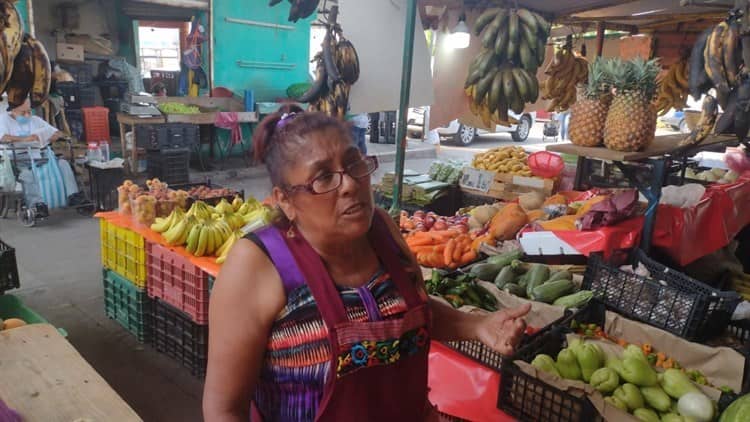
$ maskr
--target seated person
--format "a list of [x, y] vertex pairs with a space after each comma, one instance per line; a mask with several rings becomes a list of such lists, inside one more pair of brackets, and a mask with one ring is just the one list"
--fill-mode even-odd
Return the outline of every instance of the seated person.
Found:
[[42, 148], [59, 139], [66, 136], [56, 128], [50, 125], [45, 121], [39, 117], [32, 115], [30, 101], [28, 98], [21, 104], [16, 106], [10, 105], [7, 113], [0, 113], [0, 142], [7, 143], [12, 143], [18, 146], [28, 146], [34, 148]]

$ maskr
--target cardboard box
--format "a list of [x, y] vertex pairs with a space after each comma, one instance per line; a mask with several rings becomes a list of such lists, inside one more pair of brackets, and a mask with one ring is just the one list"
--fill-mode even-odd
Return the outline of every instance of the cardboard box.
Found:
[[57, 51], [57, 60], [67, 62], [84, 62], [84, 46], [76, 44], [61, 43], [57, 43], [56, 47]]

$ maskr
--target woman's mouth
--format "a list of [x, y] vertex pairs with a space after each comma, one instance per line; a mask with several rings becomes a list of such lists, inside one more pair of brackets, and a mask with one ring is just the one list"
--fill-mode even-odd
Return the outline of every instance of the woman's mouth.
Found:
[[362, 203], [357, 203], [350, 206], [344, 210], [343, 214], [346, 215], [356, 215], [362, 213], [365, 209], [365, 205]]

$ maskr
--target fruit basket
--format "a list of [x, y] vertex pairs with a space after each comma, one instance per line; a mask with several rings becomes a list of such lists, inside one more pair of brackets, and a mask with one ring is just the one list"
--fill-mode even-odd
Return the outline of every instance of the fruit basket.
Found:
[[[741, 299], [737, 292], [725, 292], [713, 288], [665, 266], [651, 259], [641, 249], [635, 249], [627, 261], [621, 256], [616, 256], [607, 264], [600, 254], [591, 254], [582, 287], [591, 291], [611, 309], [625, 317], [646, 323], [692, 341], [703, 341], [713, 336], [723, 333]], [[638, 275], [615, 266], [626, 262], [631, 263], [641, 271], [646, 270], [650, 276]]]
[[565, 165], [563, 160], [559, 155], [544, 151], [540, 151], [532, 154], [528, 157], [528, 165], [534, 175], [538, 177], [547, 178], [554, 178], [560, 175]]

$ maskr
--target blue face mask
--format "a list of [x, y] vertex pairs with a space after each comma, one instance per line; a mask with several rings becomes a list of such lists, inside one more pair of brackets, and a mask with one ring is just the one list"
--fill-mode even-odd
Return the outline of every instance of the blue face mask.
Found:
[[20, 115], [15, 118], [18, 123], [22, 125], [25, 125], [31, 122], [31, 118], [23, 115]]

